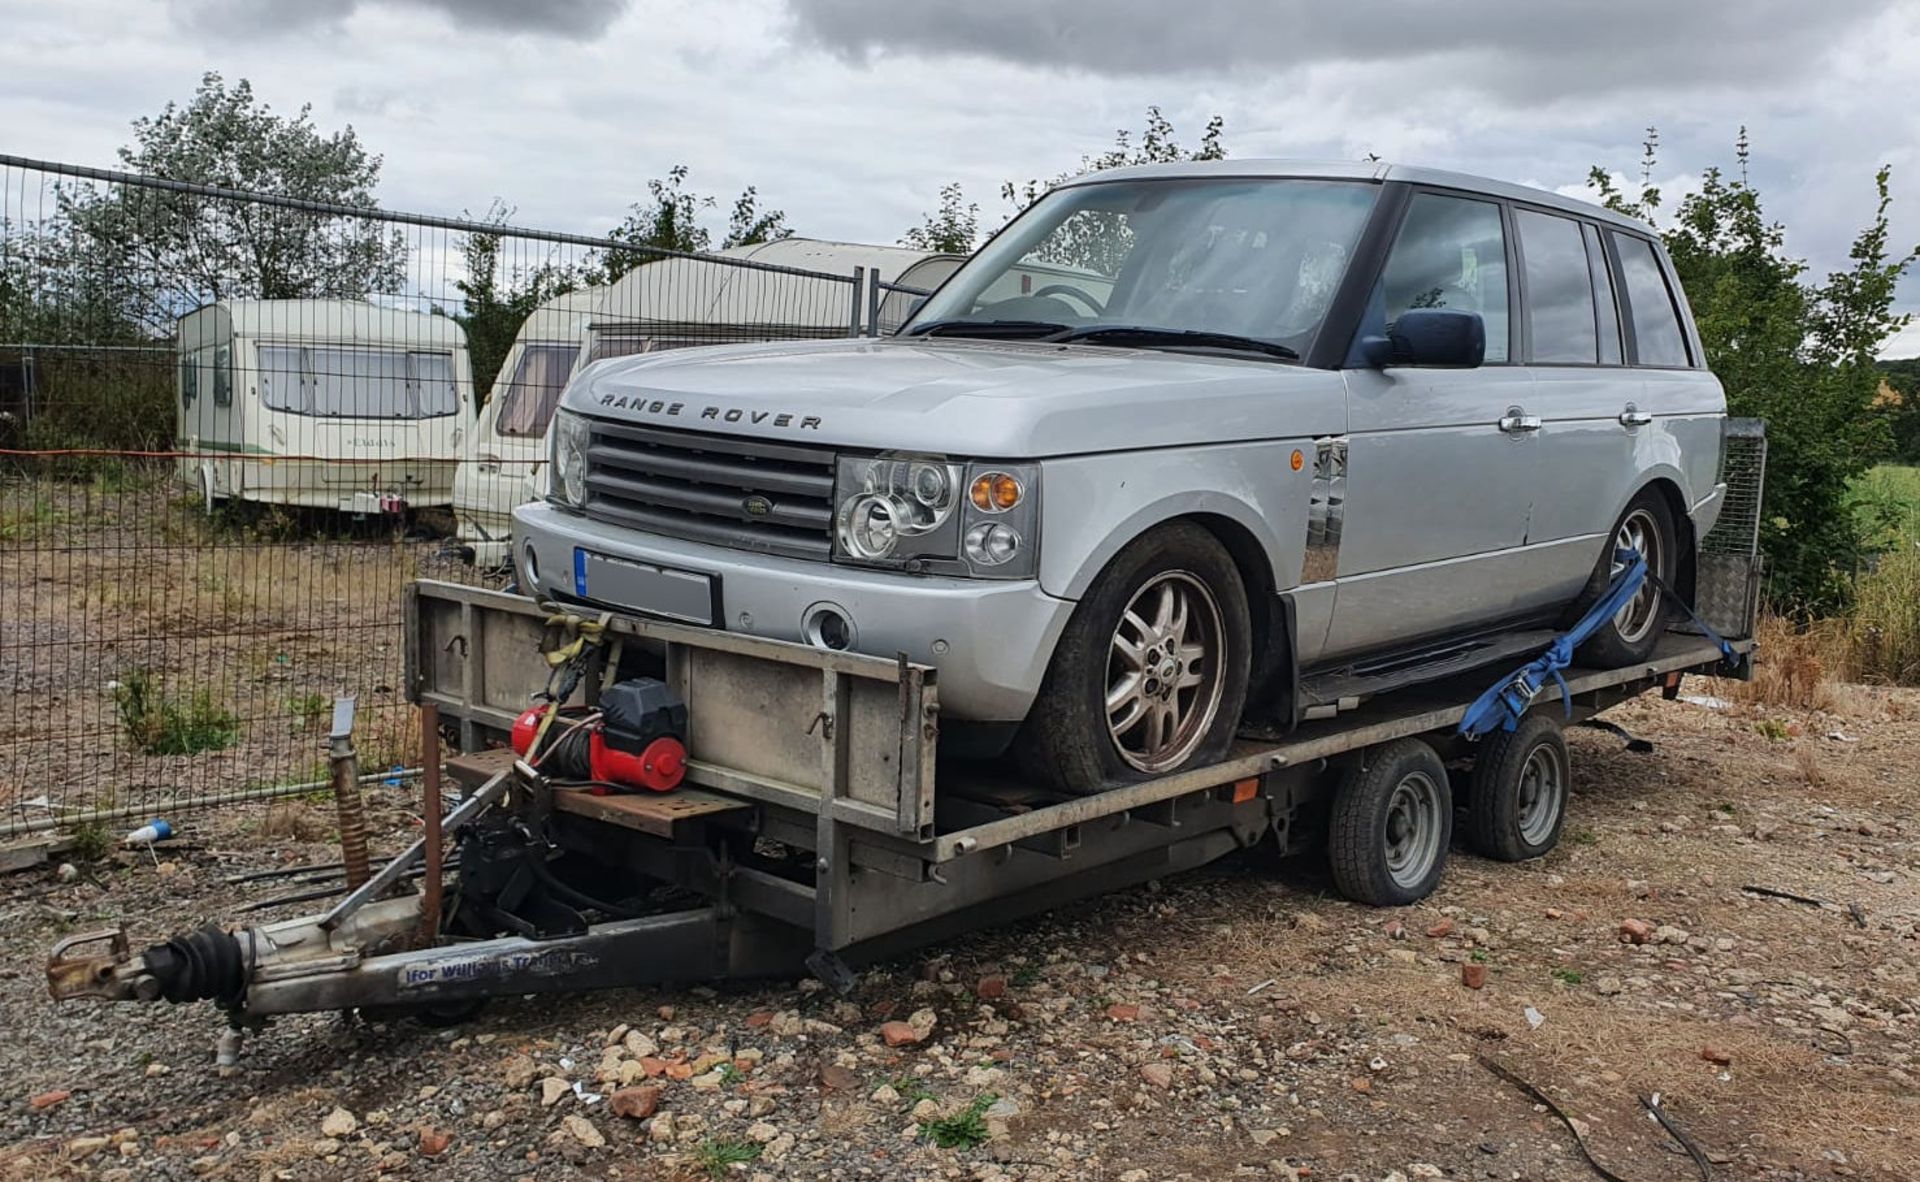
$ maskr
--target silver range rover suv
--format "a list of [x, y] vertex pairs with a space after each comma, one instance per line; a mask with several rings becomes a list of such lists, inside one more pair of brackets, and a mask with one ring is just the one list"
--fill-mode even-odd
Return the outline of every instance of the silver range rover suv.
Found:
[[[550, 495], [515, 513], [521, 587], [536, 595], [937, 665], [945, 749], [1012, 747], [1029, 772], [1067, 792], [1093, 792], [1219, 758], [1239, 727], [1284, 728], [1394, 687], [1498, 660], [1532, 644], [1607, 584], [1618, 546], [1644, 551], [1654, 571], [1685, 593], [1696, 542], [1718, 514], [1724, 406], [1666, 254], [1646, 226], [1587, 203], [1494, 180], [1385, 164], [1232, 161], [1140, 167], [1088, 175], [1057, 187], [999, 232], [891, 337], [695, 349], [595, 363], [574, 378], [551, 431]], [[1649, 589], [1590, 640], [1583, 661], [1616, 666], [1645, 657], [1668, 623], [1664, 600]]]

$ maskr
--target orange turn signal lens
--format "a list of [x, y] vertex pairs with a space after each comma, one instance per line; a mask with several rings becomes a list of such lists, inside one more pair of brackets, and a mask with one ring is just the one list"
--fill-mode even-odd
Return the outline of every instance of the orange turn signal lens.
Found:
[[1304, 453], [1299, 449], [1292, 450], [1290, 461], [1291, 469], [1296, 472], [1302, 470], [1304, 466]]
[[1019, 479], [1005, 472], [989, 472], [981, 475], [974, 480], [970, 488], [970, 498], [973, 505], [981, 511], [993, 513], [1003, 512], [1016, 506], [1025, 494]]

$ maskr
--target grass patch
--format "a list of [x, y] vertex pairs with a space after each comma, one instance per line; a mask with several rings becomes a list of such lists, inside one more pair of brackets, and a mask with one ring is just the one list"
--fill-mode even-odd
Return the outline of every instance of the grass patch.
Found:
[[107, 857], [113, 847], [113, 839], [102, 822], [95, 821], [78, 824], [71, 831], [70, 855], [74, 860], [85, 863], [97, 862]]
[[763, 1147], [755, 1142], [737, 1139], [710, 1139], [701, 1143], [693, 1152], [693, 1163], [714, 1179], [724, 1175], [733, 1165], [751, 1163], [760, 1157]]
[[984, 1114], [999, 1097], [990, 1091], [979, 1096], [964, 1109], [954, 1115], [920, 1122], [921, 1134], [940, 1148], [955, 1149], [970, 1149], [986, 1142], [990, 1136]]
[[1583, 983], [1585, 977], [1580, 971], [1569, 969], [1556, 969], [1550, 974], [1553, 978], [1568, 986], [1577, 986]]
[[114, 691], [122, 727], [139, 751], [152, 755], [184, 755], [226, 749], [239, 739], [239, 724], [235, 713], [215, 703], [209, 690], [197, 689], [180, 699], [167, 693], [161, 679], [147, 670], [135, 670]]
[[287, 704], [288, 711], [296, 718], [300, 729], [309, 730], [317, 729], [322, 721], [330, 718], [333, 702], [325, 695], [315, 691], [290, 697]]
[[1577, 826], [1564, 832], [1563, 839], [1568, 843], [1579, 846], [1597, 846], [1600, 840], [1598, 835], [1593, 829], [1582, 826]]
[[889, 1081], [890, 1085], [900, 1097], [903, 1107], [909, 1109], [922, 1100], [934, 1098], [934, 1094], [917, 1077], [903, 1076]]

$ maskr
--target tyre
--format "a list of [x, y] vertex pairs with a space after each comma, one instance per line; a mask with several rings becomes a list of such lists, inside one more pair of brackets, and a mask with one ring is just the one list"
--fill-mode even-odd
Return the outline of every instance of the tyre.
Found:
[[1244, 706], [1251, 662], [1251, 626], [1244, 585], [1228, 553], [1208, 531], [1190, 522], [1173, 522], [1142, 535], [1112, 559], [1075, 610], [1057, 646], [1037, 697], [1015, 741], [1015, 754], [1025, 774], [1066, 793], [1087, 795], [1220, 759], [1230, 744]]
[[1376, 906], [1398, 906], [1414, 903], [1428, 896], [1438, 884], [1449, 852], [1453, 821], [1452, 798], [1446, 768], [1434, 750], [1419, 739], [1401, 739], [1367, 753], [1364, 764], [1348, 773], [1334, 795], [1328, 842], [1329, 861], [1336, 889], [1349, 900]]
[[1500, 729], [1482, 739], [1473, 770], [1467, 813], [1469, 844], [1477, 854], [1497, 861], [1516, 862], [1540, 857], [1556, 847], [1564, 821], [1571, 780], [1569, 754], [1560, 725], [1551, 718], [1535, 712], [1523, 718], [1512, 733]]
[[[1643, 489], [1627, 507], [1608, 536], [1607, 545], [1575, 613], [1575, 618], [1601, 597], [1622, 568], [1613, 555], [1617, 549], [1635, 549], [1646, 556], [1650, 572], [1672, 587], [1679, 563], [1676, 526], [1667, 500], [1655, 489]], [[1636, 595], [1582, 645], [1576, 657], [1583, 664], [1614, 669], [1648, 659], [1670, 621], [1671, 604], [1651, 580], [1643, 583]]]

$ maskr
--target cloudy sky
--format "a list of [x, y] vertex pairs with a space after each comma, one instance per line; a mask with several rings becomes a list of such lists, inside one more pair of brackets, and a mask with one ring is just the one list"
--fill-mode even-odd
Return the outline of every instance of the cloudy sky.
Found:
[[[0, 152], [111, 166], [131, 119], [191, 94], [203, 70], [251, 79], [259, 95], [284, 112], [309, 102], [323, 128], [350, 122], [386, 160], [380, 195], [388, 207], [451, 214], [504, 199], [524, 225], [602, 232], [672, 164], [689, 165], [694, 188], [727, 197], [751, 183], [804, 235], [890, 242], [936, 204], [941, 184], [958, 180], [998, 225], [1001, 181], [1058, 174], [1158, 103], [1191, 142], [1212, 113], [1224, 115], [1233, 156], [1381, 157], [1462, 169], [1574, 192], [1595, 162], [1637, 178], [1643, 128], [1658, 125], [1663, 147], [1656, 180], [1675, 193], [1706, 164], [1732, 164], [1732, 141], [1745, 123], [1754, 143], [1753, 174], [1794, 249], [1821, 271], [1844, 263], [1848, 241], [1872, 211], [1874, 167], [1894, 166], [1896, 244], [1920, 243], [1920, 105], [1909, 97], [1920, 58], [1920, 5], [1900, 0], [1554, 0], [963, 0], [59, 0], [0, 1]], [[1920, 354], [1920, 325], [1887, 351]], [[1919, 276], [1903, 287], [1902, 305], [1920, 311]]]

